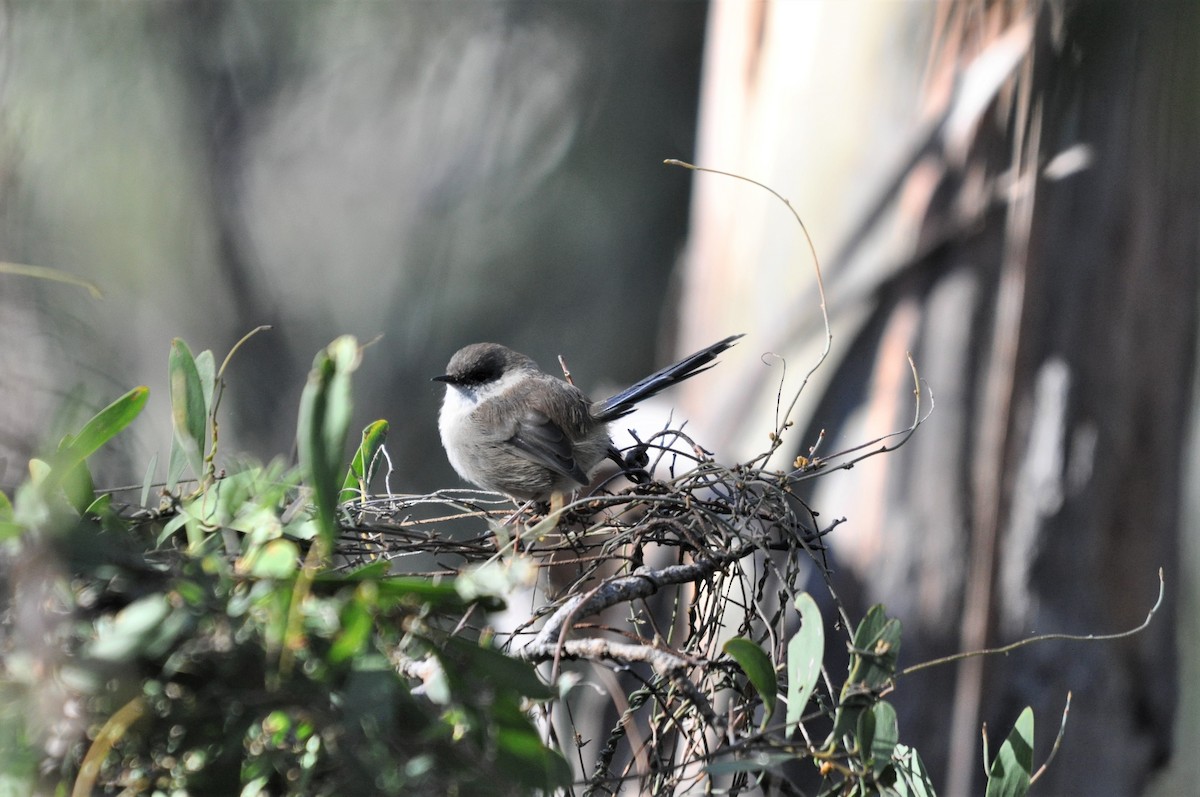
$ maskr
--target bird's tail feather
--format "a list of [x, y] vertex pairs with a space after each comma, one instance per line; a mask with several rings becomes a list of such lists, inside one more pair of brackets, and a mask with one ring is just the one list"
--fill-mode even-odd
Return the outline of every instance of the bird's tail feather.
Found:
[[735, 344], [743, 335], [739, 334], [730, 336], [695, 353], [641, 380], [623, 391], [600, 402], [598, 407], [593, 411], [598, 420], [610, 421], [631, 413], [637, 403], [656, 394], [665, 389], [712, 367], [717, 356]]

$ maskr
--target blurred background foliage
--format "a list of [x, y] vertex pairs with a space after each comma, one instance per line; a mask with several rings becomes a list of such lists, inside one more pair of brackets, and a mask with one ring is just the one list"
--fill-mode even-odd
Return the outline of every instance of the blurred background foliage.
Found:
[[[12, 2], [1, 8], [4, 59], [0, 86], [0, 259], [59, 268], [98, 284], [105, 299], [6, 276], [0, 296], [6, 319], [1, 343], [4, 482], [15, 481], [51, 415], [73, 389], [86, 405], [135, 382], [161, 386], [163, 343], [178, 335], [223, 352], [255, 325], [273, 325], [234, 364], [227, 422], [241, 444], [262, 455], [287, 449], [293, 422], [279, 409], [294, 407], [311, 352], [341, 333], [382, 338], [361, 378], [361, 418], [393, 417], [393, 442], [404, 489], [429, 490], [452, 478], [437, 448], [434, 422], [439, 394], [429, 382], [456, 348], [472, 340], [496, 338], [546, 359], [561, 350], [610, 380], [634, 380], [653, 365], [669, 277], [686, 231], [688, 175], [660, 166], [662, 157], [692, 152], [705, 7], [702, 3], [294, 3], [224, 0], [217, 2], [128, 3]], [[137, 437], [133, 453], [144, 462], [164, 441]]]
[[30, 460], [30, 478], [0, 499], [0, 566], [6, 596], [0, 646], [0, 794], [94, 794], [498, 794], [548, 792], [570, 782], [570, 770], [561, 755], [546, 746], [530, 712], [556, 695], [530, 665], [507, 657], [483, 634], [458, 635], [473, 614], [480, 619], [505, 606], [494, 590], [459, 588], [454, 579], [390, 578], [387, 560], [332, 570], [343, 484], [355, 495], [373, 480], [373, 434], [367, 434], [350, 469], [342, 459], [351, 416], [350, 378], [360, 362], [358, 341], [343, 335], [317, 354], [302, 394], [297, 433], [298, 467], [240, 459], [227, 475], [213, 466], [223, 376], [208, 349], [195, 358], [183, 340], [174, 341], [169, 365], [173, 437], [170, 485], [152, 489], [149, 477], [138, 498], [93, 490], [90, 458], [141, 416], [150, 395], [144, 386], [127, 391], [67, 436], [47, 458]]

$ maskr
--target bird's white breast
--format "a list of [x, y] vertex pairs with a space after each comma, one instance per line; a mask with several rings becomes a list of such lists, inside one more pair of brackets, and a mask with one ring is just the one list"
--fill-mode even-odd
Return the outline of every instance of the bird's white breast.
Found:
[[480, 428], [480, 421], [475, 414], [480, 405], [489, 401], [493, 401], [523, 377], [520, 372], [509, 372], [496, 381], [476, 388], [447, 385], [439, 417], [439, 432], [448, 459], [457, 473], [466, 480], [480, 486], [491, 485], [493, 481], [479, 460], [483, 447], [493, 442], [496, 435], [505, 430], [485, 430]]
[[459, 475], [468, 481], [477, 482], [474, 477], [473, 458], [469, 453], [471, 438], [470, 430], [474, 427], [470, 417], [478, 402], [472, 400], [474, 392], [466, 392], [456, 386], [447, 386], [439, 416], [439, 430], [442, 443], [451, 465]]

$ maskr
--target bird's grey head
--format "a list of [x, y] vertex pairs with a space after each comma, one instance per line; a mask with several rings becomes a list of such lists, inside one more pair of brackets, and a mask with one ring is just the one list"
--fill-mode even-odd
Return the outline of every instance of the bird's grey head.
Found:
[[499, 344], [491, 343], [476, 343], [464, 347], [455, 353], [448, 363], [445, 374], [435, 377], [433, 381], [439, 381], [471, 393], [484, 386], [497, 383], [505, 376], [524, 371], [537, 371], [538, 367], [532, 359]]

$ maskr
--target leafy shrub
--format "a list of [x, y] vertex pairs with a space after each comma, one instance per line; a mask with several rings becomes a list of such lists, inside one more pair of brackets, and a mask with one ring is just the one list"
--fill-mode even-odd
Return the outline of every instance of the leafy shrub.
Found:
[[[471, 641], [449, 634], [468, 611], [483, 615], [504, 605], [492, 596], [462, 597], [451, 579], [389, 578], [385, 561], [340, 574], [327, 568], [342, 483], [330, 466], [340, 456], [349, 414], [348, 378], [358, 359], [357, 343], [343, 338], [319, 355], [303, 402], [300, 468], [246, 463], [218, 479], [211, 459], [220, 382], [207, 352], [195, 359], [179, 340], [171, 348], [171, 384], [176, 434], [170, 488], [155, 510], [118, 508], [109, 494], [95, 495], [85, 459], [132, 421], [148, 400], [146, 388], [137, 388], [111, 404], [46, 460], [31, 463], [31, 477], [1, 509], [10, 616], [51, 608], [43, 623], [7, 623], [3, 640], [5, 695], [27, 714], [47, 698], [43, 680], [48, 668], [61, 684], [60, 707], [84, 720], [73, 728], [14, 713], [5, 718], [5, 768], [10, 788], [55, 790], [73, 782], [75, 793], [109, 793], [330, 794], [504, 794], [565, 785], [568, 771], [560, 755], [545, 746], [527, 712], [529, 703], [554, 697], [529, 665], [506, 657], [485, 641]], [[33, 561], [51, 555], [62, 563], [48, 589], [31, 595], [19, 572]], [[39, 661], [29, 657], [30, 635], [46, 632], [62, 640]], [[196, 487], [188, 494], [177, 489], [181, 469], [192, 468]], [[351, 484], [366, 474], [360, 469], [346, 474]], [[53, 606], [36, 606], [49, 592]]]
[[[368, 426], [348, 468], [342, 459], [350, 418], [350, 378], [361, 356], [356, 340], [343, 337], [318, 354], [303, 395], [297, 436], [299, 464], [239, 462], [217, 471], [217, 416], [225, 366], [175, 340], [169, 360], [174, 441], [165, 484], [152, 494], [150, 470], [137, 502], [95, 489], [87, 458], [134, 421], [149, 397], [140, 387], [116, 400], [31, 468], [11, 503], [0, 493], [1, 565], [7, 593], [0, 690], [0, 792], [486, 795], [565, 791], [612, 794], [630, 777], [654, 794], [694, 787], [798, 793], [788, 769], [805, 763], [825, 794], [933, 794], [918, 752], [900, 743], [898, 718], [885, 697], [896, 685], [901, 624], [874, 606], [848, 636], [849, 672], [838, 688], [830, 677], [824, 621], [813, 597], [795, 590], [801, 566], [820, 565], [824, 530], [792, 495], [792, 486], [832, 462], [800, 459], [790, 473], [765, 469], [786, 426], [772, 436], [772, 450], [755, 463], [722, 469], [697, 444], [681, 455], [682, 432], [665, 432], [630, 454], [665, 461], [671, 478], [585, 498], [540, 516], [533, 525], [489, 523], [487, 534], [452, 540], [448, 523], [508, 514], [465, 490], [426, 496], [371, 496], [387, 430], [383, 421]], [[566, 661], [609, 668], [624, 708], [585, 766], [584, 705]], [[988, 793], [1023, 795], [1032, 771], [1032, 714], [1025, 713], [995, 759]], [[499, 631], [491, 622], [506, 596], [553, 569], [561, 578], [528, 620]], [[395, 575], [392, 557], [417, 550], [478, 563], [454, 575]], [[663, 599], [670, 608], [661, 627], [650, 618]]]

